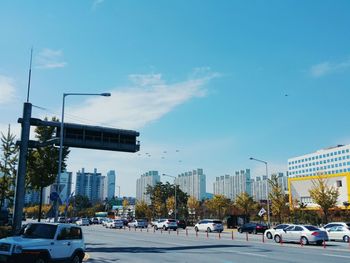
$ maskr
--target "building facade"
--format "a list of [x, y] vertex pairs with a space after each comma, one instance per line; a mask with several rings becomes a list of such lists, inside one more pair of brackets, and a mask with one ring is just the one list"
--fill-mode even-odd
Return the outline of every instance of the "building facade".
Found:
[[97, 173], [97, 169], [94, 169], [94, 172], [92, 173], [85, 172], [84, 168], [82, 168], [82, 171], [78, 171], [76, 175], [76, 179], [75, 194], [78, 195], [87, 196], [92, 203], [97, 202], [102, 200], [102, 198], [101, 194], [103, 191], [101, 190], [103, 177], [102, 177], [101, 173]]
[[145, 201], [149, 206], [151, 203], [150, 194], [146, 194], [147, 188], [147, 186], [152, 186], [152, 187], [156, 185], [156, 183], [160, 182], [160, 176], [158, 172], [159, 171], [150, 171], [141, 175], [141, 177], [137, 179], [136, 184], [136, 197], [137, 201]]
[[338, 146], [322, 149], [312, 153], [288, 159], [288, 169], [289, 177], [293, 177], [310, 176], [321, 174], [335, 174], [347, 172], [350, 172], [350, 145], [338, 145]]
[[248, 169], [244, 170], [236, 171], [233, 176], [228, 175], [217, 177], [213, 185], [214, 194], [219, 194], [223, 195], [232, 200], [235, 200], [236, 196], [239, 195], [244, 192], [249, 193], [247, 194], [252, 195], [250, 169]]
[[[259, 176], [254, 179], [251, 180], [252, 195], [253, 199], [259, 202], [260, 201], [265, 200], [265, 202], [268, 198], [268, 194], [266, 193], [270, 193], [271, 189], [271, 187], [268, 180], [266, 175], [262, 176]], [[272, 174], [272, 176], [277, 176], [277, 180], [279, 185], [286, 194], [288, 193], [288, 176], [281, 172], [277, 172], [279, 173]]]
[[107, 184], [106, 182], [107, 193], [106, 194], [108, 199], [113, 199], [111, 198], [115, 197], [116, 179], [116, 174], [114, 170], [111, 170], [107, 172], [106, 180]]
[[203, 169], [198, 169], [179, 174], [175, 181], [176, 185], [177, 184], [181, 190], [189, 195], [194, 197], [198, 200], [204, 200], [206, 196], [206, 176], [203, 172]]

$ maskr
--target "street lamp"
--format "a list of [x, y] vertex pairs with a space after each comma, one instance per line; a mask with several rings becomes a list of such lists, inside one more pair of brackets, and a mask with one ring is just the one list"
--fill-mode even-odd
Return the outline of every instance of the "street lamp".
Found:
[[270, 207], [269, 200], [268, 185], [269, 181], [268, 183], [268, 163], [265, 161], [251, 157], [248, 159], [263, 163], [265, 164], [266, 170], [267, 181], [266, 184], [267, 206], [267, 211], [268, 225], [270, 225]]
[[[61, 118], [60, 133], [60, 137], [59, 156], [58, 168], [57, 183], [56, 190], [59, 197], [60, 173], [61, 175], [62, 164], [63, 146], [64, 120], [65, 100], [66, 96], [103, 96], [107, 97], [111, 96], [111, 93], [63, 93], [62, 112]], [[59, 212], [58, 205], [58, 200], [55, 201], [56, 206], [55, 213], [55, 217], [54, 222], [57, 222], [58, 218], [58, 210]]]
[[161, 175], [169, 177], [174, 178], [175, 197], [175, 201], [174, 205], [175, 207], [174, 216], [175, 222], [177, 219], [177, 203], [176, 198], [177, 200], [176, 196], [177, 198], [176, 192], [177, 194], [177, 188], [176, 179], [177, 177], [175, 176], [164, 174]]

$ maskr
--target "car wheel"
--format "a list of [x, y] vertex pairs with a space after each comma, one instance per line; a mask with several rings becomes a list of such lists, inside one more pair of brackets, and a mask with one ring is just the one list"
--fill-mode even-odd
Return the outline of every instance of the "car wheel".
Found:
[[196, 226], [195, 228], [195, 232], [198, 232], [198, 228]]
[[349, 243], [350, 238], [348, 238], [350, 237], [346, 235], [343, 237], [343, 241], [347, 243]]
[[316, 240], [316, 245], [320, 245], [319, 246], [323, 244], [323, 241], [322, 240], [318, 240], [317, 242]]
[[153, 229], [158, 230], [158, 227], [156, 226], [153, 227], [155, 228]]
[[38, 263], [47, 263], [47, 260], [45, 258], [41, 257], [38, 258], [33, 262]]
[[274, 241], [277, 243], [281, 243], [281, 237], [278, 235], [277, 235], [274, 237]]
[[208, 234], [210, 231], [211, 233], [211, 230], [209, 226], [207, 229]]
[[302, 238], [301, 236], [301, 243], [304, 245], [308, 245], [309, 242], [307, 238], [303, 236]]
[[71, 263], [81, 263], [82, 261], [82, 257], [81, 259], [78, 255], [74, 255], [71, 261]]
[[272, 235], [269, 231], [268, 233], [267, 231], [266, 236], [268, 239], [272, 239]]
[[255, 228], [253, 231], [253, 234], [257, 234], [257, 230]]
[[243, 232], [242, 228], [239, 228], [238, 231], [239, 233], [243, 233]]

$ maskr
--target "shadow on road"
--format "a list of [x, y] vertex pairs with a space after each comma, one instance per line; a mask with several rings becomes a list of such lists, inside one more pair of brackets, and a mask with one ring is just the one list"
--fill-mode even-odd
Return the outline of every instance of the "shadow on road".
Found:
[[204, 249], [219, 248], [228, 248], [247, 247], [251, 247], [247, 245], [199, 245], [197, 246], [187, 246], [165, 247], [95, 247], [91, 248], [91, 247], [86, 248], [86, 252], [91, 253], [92, 252], [109, 253], [166, 253], [170, 251], [180, 251]]

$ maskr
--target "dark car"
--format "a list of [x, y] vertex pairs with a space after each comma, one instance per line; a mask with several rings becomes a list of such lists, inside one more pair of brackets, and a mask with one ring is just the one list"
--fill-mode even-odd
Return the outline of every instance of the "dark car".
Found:
[[177, 224], [178, 228], [181, 228], [186, 229], [186, 227], [187, 225], [185, 220], [177, 220]]
[[241, 233], [245, 232], [257, 234], [258, 233], [264, 233], [268, 228], [269, 227], [265, 224], [259, 223], [246, 223], [239, 227], [238, 228], [238, 232]]

